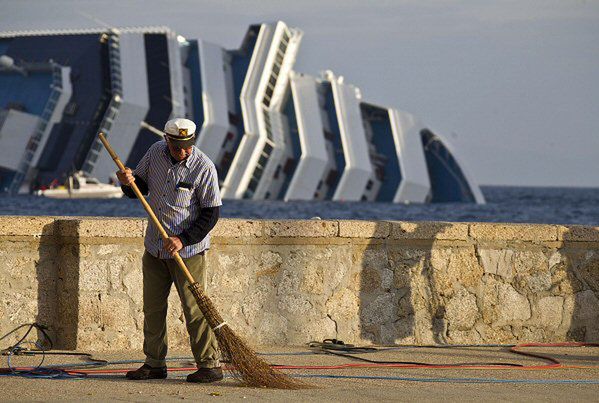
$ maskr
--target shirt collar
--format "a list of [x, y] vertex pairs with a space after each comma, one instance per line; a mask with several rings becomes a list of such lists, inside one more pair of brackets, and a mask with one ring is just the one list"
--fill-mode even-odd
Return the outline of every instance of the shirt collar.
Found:
[[198, 158], [198, 154], [199, 150], [194, 146], [192, 146], [192, 151], [191, 153], [184, 162], [185, 166], [189, 169], [191, 168], [193, 162]]

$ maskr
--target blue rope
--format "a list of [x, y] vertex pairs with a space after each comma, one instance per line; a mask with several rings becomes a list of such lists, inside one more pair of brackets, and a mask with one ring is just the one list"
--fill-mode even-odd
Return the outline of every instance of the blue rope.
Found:
[[340, 375], [318, 374], [292, 374], [293, 377], [308, 378], [352, 379], [390, 380], [415, 382], [436, 383], [506, 383], [529, 384], [599, 384], [599, 380], [594, 379], [590, 380], [572, 379], [559, 379], [555, 380], [543, 379], [540, 380], [514, 379], [480, 378], [418, 378], [387, 376], [360, 376]]

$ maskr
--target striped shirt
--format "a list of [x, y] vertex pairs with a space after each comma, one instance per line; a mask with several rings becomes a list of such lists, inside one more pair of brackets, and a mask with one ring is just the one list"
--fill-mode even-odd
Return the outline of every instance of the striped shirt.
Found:
[[[173, 163], [166, 141], [159, 141], [150, 147], [135, 169], [133, 173], [148, 184], [148, 202], [169, 236], [176, 236], [186, 229], [197, 220], [202, 208], [222, 206], [216, 169], [213, 163], [204, 153], [194, 146], [190, 155], [183, 161]], [[145, 249], [152, 255], [161, 259], [172, 259], [163, 246], [163, 241], [157, 228], [151, 220], [149, 222], [144, 241]], [[209, 249], [211, 236], [207, 235], [201, 242], [185, 247], [178, 252], [182, 258], [188, 258]]]

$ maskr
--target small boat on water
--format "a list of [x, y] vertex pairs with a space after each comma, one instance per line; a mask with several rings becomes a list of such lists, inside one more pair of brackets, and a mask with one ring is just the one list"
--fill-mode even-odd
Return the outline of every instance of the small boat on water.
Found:
[[37, 190], [33, 193], [39, 196], [43, 196], [51, 198], [65, 199], [74, 198], [72, 199], [95, 198], [119, 198], [123, 196], [121, 188], [114, 185], [101, 183], [98, 179], [85, 175], [82, 171], [77, 171], [68, 177], [64, 185], [43, 189]]

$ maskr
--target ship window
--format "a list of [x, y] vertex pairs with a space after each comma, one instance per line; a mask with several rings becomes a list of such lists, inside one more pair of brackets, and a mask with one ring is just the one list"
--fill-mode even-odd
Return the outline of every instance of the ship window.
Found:
[[324, 134], [324, 137], [329, 140], [334, 140], [334, 134], [331, 132], [327, 130], [323, 130]]
[[258, 181], [254, 179], [252, 179], [249, 184], [248, 186], [248, 190], [252, 192], [253, 195], [253, 193], [257, 187], [258, 185]]
[[230, 124], [237, 125], [240, 121], [240, 119], [238, 115], [230, 112], [228, 114]]
[[283, 170], [286, 175], [288, 175], [292, 173], [295, 166], [295, 159], [291, 158], [288, 158], [286, 161], [285, 165]]
[[337, 178], [338, 173], [337, 170], [331, 170], [328, 175], [325, 181], [325, 183], [329, 186], [330, 186], [334, 185]]

